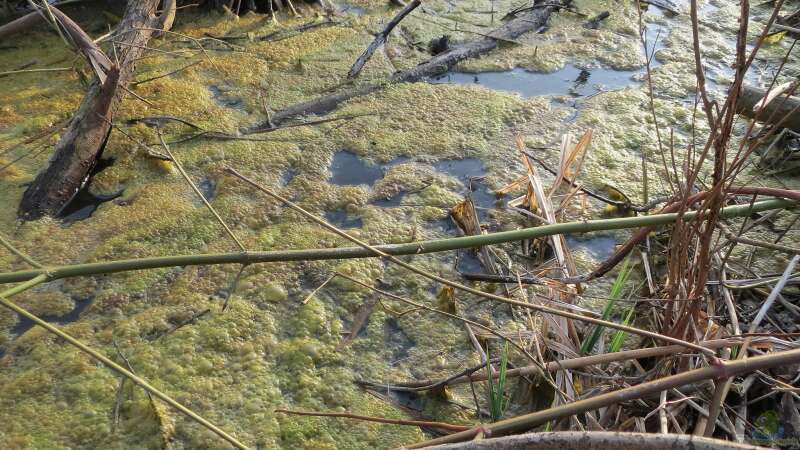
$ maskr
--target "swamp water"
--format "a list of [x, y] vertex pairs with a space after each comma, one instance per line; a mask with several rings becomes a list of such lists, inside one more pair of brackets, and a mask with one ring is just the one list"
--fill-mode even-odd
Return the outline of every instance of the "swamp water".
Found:
[[[513, 144], [516, 131], [549, 162], [558, 161], [554, 148], [564, 131], [579, 135], [588, 127], [596, 131], [580, 180], [595, 188], [611, 182], [638, 199], [642, 151], [653, 174], [660, 174], [660, 155], [654, 152], [647, 98], [640, 81], [642, 50], [636, 32], [639, 14], [626, 2], [576, 0], [573, 5], [590, 17], [608, 9], [613, 15], [596, 30], [584, 30], [580, 15], [556, 14], [547, 32], [523, 37], [525, 45], [505, 47], [456, 69], [455, 73], [478, 72], [479, 87], [468, 74], [452, 82], [401, 84], [341, 106], [333, 115], [367, 115], [351, 120], [266, 134], [263, 141], [217, 141], [200, 139], [175, 145], [173, 151], [249, 251], [351, 246], [223, 174], [232, 166], [268, 185], [277, 186], [315, 214], [327, 216], [369, 242], [405, 242], [457, 235], [446, 212], [471, 192], [483, 222], [499, 231], [527, 225], [491, 193], [524, 172]], [[452, 388], [447, 399], [397, 394], [390, 403], [359, 388], [357, 380], [386, 382], [447, 376], [479, 363], [460, 323], [420, 313], [338, 278], [308, 298], [334, 271], [346, 273], [393, 293], [436, 308], [440, 286], [374, 259], [257, 264], [245, 268], [224, 314], [220, 309], [239, 266], [178, 267], [67, 280], [54, 291], [47, 284], [14, 299], [112, 358], [124, 354], [137, 373], [255, 448], [391, 448], [429, 437], [419, 429], [332, 419], [283, 416], [275, 408], [335, 411], [394, 418], [420, 417], [462, 424], [476, 422], [469, 387]], [[0, 424], [0, 448], [161, 448], [163, 435], [181, 448], [220, 448], [219, 440], [172, 410], [162, 412], [170, 425], [162, 428], [141, 391], [122, 391], [119, 422], [112, 421], [120, 379], [61, 342], [3, 310], [0, 314]], [[150, 158], [122, 134], [114, 132], [105, 152], [117, 162], [92, 179], [92, 192], [122, 192], [121, 207], [107, 201], [67, 227], [54, 218], [19, 224], [14, 213], [25, 186], [51, 155], [31, 153], [0, 173], [0, 230], [37, 261], [54, 265], [173, 255], [238, 251], [174, 169]], [[276, 110], [335, 88], [382, 24], [395, 13], [383, 1], [358, 0], [365, 10], [336, 26], [317, 28], [279, 42], [239, 41], [245, 52], [209, 43], [209, 57], [168, 36], [150, 44], [166, 51], [180, 51], [198, 65], [135, 88], [151, 105], [128, 99], [118, 114], [119, 119], [172, 114], [211, 130], [234, 130], [263, 120], [264, 101]], [[72, 72], [0, 78], [0, 139], [4, 150], [70, 117], [79, 104], [84, 90]], [[381, 79], [393, 71], [391, 63], [410, 68], [430, 57], [406, 42], [425, 44], [444, 31], [430, 20], [481, 24], [478, 34], [492, 27], [489, 15], [471, 11], [508, 10], [518, 1], [433, 2], [425, 4], [430, 14], [405, 19], [401, 27], [408, 41], [395, 34], [367, 66], [361, 77]], [[658, 50], [654, 79], [661, 127], [674, 127], [679, 145], [685, 145], [692, 111], [672, 100], [690, 97], [692, 68], [688, 62], [686, 16], [659, 18], [652, 8], [646, 14], [670, 31]], [[233, 20], [225, 15], [186, 12], [175, 31], [195, 37], [273, 33], [280, 27], [254, 14]], [[34, 60], [53, 68], [67, 56], [57, 35], [42, 30], [0, 51], [0, 68]], [[528, 329], [505, 309], [458, 294], [459, 313], [508, 332]], [[458, 280], [458, 271], [484, 271], [475, 255], [460, 251], [456, 268], [456, 254], [414, 255], [408, 259], [428, 272]], [[729, 48], [720, 44], [736, 28], [734, 1], [719, 2], [714, 28], [704, 26], [709, 54], [723, 66]], [[612, 232], [606, 236], [569, 236], [580, 270], [587, 270], [627, 235]], [[141, 63], [138, 80], [178, 70], [189, 62], [172, 54], [154, 53]], [[574, 117], [549, 96], [568, 96], [581, 94], [581, 111]], [[494, 246], [504, 259], [524, 267], [517, 245]], [[131, 126], [125, 131], [140, 142], [158, 142], [146, 126]], [[0, 265], [10, 271], [28, 268], [9, 253], [0, 253]], [[602, 208], [592, 203], [569, 219], [598, 218]], [[31, 150], [25, 147], [0, 156], [0, 167]], [[311, 18], [281, 18], [281, 27], [302, 26]], [[448, 32], [455, 42], [477, 38], [473, 32]], [[603, 296], [608, 292], [602, 283], [588, 286], [589, 294]], [[170, 331], [205, 310], [212, 311], [192, 323]], [[104, 22], [95, 27], [99, 36], [109, 29]], [[665, 191], [657, 178], [650, 192]], [[354, 317], [368, 315], [356, 330]], [[346, 346], [342, 336], [356, 335]]]

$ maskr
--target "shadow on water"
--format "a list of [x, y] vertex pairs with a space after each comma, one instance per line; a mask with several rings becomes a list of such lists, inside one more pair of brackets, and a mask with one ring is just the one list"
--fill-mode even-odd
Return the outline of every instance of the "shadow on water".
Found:
[[57, 216], [63, 220], [63, 225], [69, 225], [75, 222], [89, 218], [99, 206], [120, 196], [122, 191], [114, 194], [98, 195], [92, 194], [89, 189], [93, 177], [114, 164], [114, 158], [101, 158], [97, 163], [88, 180], [80, 189], [69, 203], [61, 210]]
[[[54, 315], [39, 315], [40, 318], [47, 322], [62, 325], [66, 325], [78, 321], [82, 312], [88, 308], [94, 301], [94, 296], [83, 299], [77, 299], [73, 297], [75, 305], [73, 309], [68, 313], [60, 316]], [[18, 322], [11, 330], [11, 334], [16, 338], [20, 336], [35, 326], [34, 322], [27, 318], [18, 315]]]
[[500, 91], [514, 92], [526, 97], [557, 95], [570, 95], [574, 97], [581, 97], [593, 94], [600, 90], [610, 90], [628, 87], [637, 83], [632, 78], [636, 71], [618, 71], [605, 68], [584, 69], [568, 64], [562, 69], [552, 73], [546, 73], [534, 72], [519, 68], [507, 71], [474, 73], [452, 72], [431, 80], [435, 84], [459, 84], [466, 85], [473, 84]]
[[409, 356], [409, 351], [414, 347], [414, 343], [403, 330], [397, 320], [392, 317], [388, 317], [384, 323], [384, 342], [385, 348], [391, 351], [392, 364]]

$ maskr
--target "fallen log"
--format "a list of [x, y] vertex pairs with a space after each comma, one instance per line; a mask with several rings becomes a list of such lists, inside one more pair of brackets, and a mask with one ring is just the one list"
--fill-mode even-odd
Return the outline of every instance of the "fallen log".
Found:
[[485, 54], [497, 48], [500, 42], [514, 41], [520, 36], [528, 32], [537, 30], [546, 23], [552, 13], [568, 5], [571, 0], [565, 0], [560, 3], [530, 10], [518, 16], [491, 32], [481, 39], [460, 44], [453, 44], [446, 50], [414, 68], [396, 73], [387, 80], [362, 86], [349, 90], [326, 95], [312, 100], [293, 105], [272, 115], [269, 121], [241, 130], [242, 134], [253, 134], [263, 132], [291, 118], [303, 115], [329, 112], [345, 101], [375, 92], [386, 86], [387, 81], [391, 83], [414, 82], [446, 73], [459, 62]]
[[[794, 130], [800, 130], [800, 98], [792, 95], [781, 94], [770, 101], [762, 108], [760, 108], [757, 119], [763, 122]], [[765, 89], [749, 86], [743, 86], [742, 91], [737, 103], [737, 111], [744, 116], [751, 118], [755, 118], [755, 107], [760, 104], [767, 93]]]
[[119, 65], [106, 70], [103, 65], [94, 63], [103, 60], [98, 54], [105, 56], [96, 46], [85, 52], [96, 72], [104, 74], [95, 76], [81, 105], [56, 145], [54, 153], [47, 168], [40, 172], [25, 192], [19, 207], [18, 214], [22, 219], [36, 219], [46, 215], [57, 215], [72, 199], [86, 182], [102, 153], [111, 130], [112, 117], [124, 97], [125, 90], [120, 88], [128, 84], [135, 72], [136, 62], [146, 50], [146, 44], [158, 31], [171, 24], [174, 17], [176, 4], [175, 0], [165, 0], [162, 13], [157, 15], [158, 0], [142, 0], [128, 3], [123, 19], [117, 30], [114, 53], [118, 56]]

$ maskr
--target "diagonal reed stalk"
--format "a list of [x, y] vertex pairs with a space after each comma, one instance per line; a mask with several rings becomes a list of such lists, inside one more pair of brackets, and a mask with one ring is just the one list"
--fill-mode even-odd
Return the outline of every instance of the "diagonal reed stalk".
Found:
[[0, 305], [30, 320], [37, 325], [62, 339], [82, 352], [90, 356], [117, 373], [143, 388], [147, 392], [163, 401], [228, 442], [238, 449], [248, 450], [248, 447], [226, 432], [156, 388], [149, 383], [85, 344], [51, 324], [45, 321], [9, 300], [8, 298], [48, 281], [48, 276], [43, 274], [0, 293]]

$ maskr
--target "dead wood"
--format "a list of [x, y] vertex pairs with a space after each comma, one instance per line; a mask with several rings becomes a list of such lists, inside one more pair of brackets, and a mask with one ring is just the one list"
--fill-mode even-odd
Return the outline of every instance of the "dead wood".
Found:
[[8, 37], [19, 33], [25, 31], [42, 22], [42, 16], [35, 12], [32, 12], [9, 22], [1, 26], [0, 27], [0, 40], [5, 41]]
[[760, 105], [768, 91], [752, 86], [743, 86], [742, 91], [737, 103], [737, 109], [740, 114], [750, 118], [755, 118], [756, 114], [756, 109], [760, 109], [757, 120], [772, 124], [777, 124], [783, 128], [789, 128], [793, 130], [800, 130], [800, 98], [795, 96], [788, 96], [785, 94], [781, 94], [767, 103], [763, 108], [755, 108]]
[[462, 443], [448, 444], [430, 448], [440, 450], [500, 450], [521, 449], [536, 450], [540, 449], [579, 450], [590, 448], [615, 449], [635, 448], [639, 450], [679, 450], [689, 448], [697, 450], [763, 450], [764, 447], [684, 434], [666, 434], [572, 431], [530, 433], [506, 437], [476, 440]]
[[374, 39], [366, 49], [355, 62], [348, 73], [347, 78], [351, 79], [357, 77], [364, 66], [369, 60], [377, 49], [383, 45], [391, 32], [403, 19], [421, 4], [421, 0], [413, 0], [392, 18], [386, 26]]
[[417, 82], [429, 77], [444, 74], [461, 61], [485, 54], [497, 48], [500, 42], [514, 41], [521, 35], [538, 29], [546, 23], [552, 13], [569, 4], [569, 0], [561, 3], [529, 10], [519, 15], [488, 34], [482, 39], [459, 44], [452, 44], [446, 51], [411, 69], [397, 73], [385, 81], [369, 84], [349, 90], [326, 95], [312, 100], [293, 105], [273, 114], [270, 121], [242, 130], [243, 134], [253, 134], [268, 130], [288, 119], [303, 115], [330, 112], [343, 102], [381, 90], [388, 83]]
[[[143, 0], [129, 3], [117, 32], [114, 54], [118, 56], [119, 64], [104, 72], [102, 65], [93, 65], [96, 71], [103, 72], [107, 78], [103, 81], [99, 76], [95, 76], [81, 105], [58, 142], [48, 167], [40, 173], [24, 193], [18, 212], [21, 218], [34, 219], [47, 215], [56, 215], [66, 206], [87, 180], [102, 152], [111, 130], [113, 116], [125, 93], [124, 87], [132, 79], [136, 66], [136, 62], [146, 50], [146, 44], [162, 25], [168, 25], [171, 21], [170, 16], [174, 15], [175, 1], [164, 2], [167, 10], [157, 15], [158, 0]], [[95, 47], [87, 56], [96, 55], [99, 50]]]

